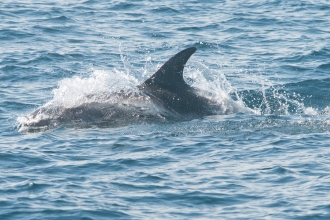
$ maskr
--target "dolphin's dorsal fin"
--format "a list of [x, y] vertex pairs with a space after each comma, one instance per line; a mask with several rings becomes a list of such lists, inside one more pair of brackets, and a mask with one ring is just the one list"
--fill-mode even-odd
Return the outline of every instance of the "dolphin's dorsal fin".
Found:
[[139, 88], [144, 89], [145, 87], [152, 86], [157, 86], [157, 87], [170, 90], [176, 88], [186, 86], [188, 86], [184, 80], [183, 77], [183, 73], [184, 67], [188, 60], [195, 51], [197, 50], [196, 47], [191, 47], [186, 49], [185, 49], [178, 53], [172, 57], [155, 73], [152, 76], [139, 86]]

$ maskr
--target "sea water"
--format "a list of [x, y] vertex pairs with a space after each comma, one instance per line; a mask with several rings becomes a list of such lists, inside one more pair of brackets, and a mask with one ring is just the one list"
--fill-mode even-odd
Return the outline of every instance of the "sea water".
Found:
[[[16, 1], [2, 0], [0, 6], [0, 219], [330, 219], [330, 95], [330, 30], [330, 3], [326, 1], [141, 1], [106, 1], [100, 0], [78, 1]], [[192, 120], [163, 123], [140, 123], [114, 127], [91, 126], [87, 127], [57, 126], [40, 132], [25, 132], [20, 130], [24, 121], [35, 109], [52, 104], [69, 108], [83, 102], [92, 93], [96, 99], [102, 99], [102, 94], [117, 91], [131, 91], [151, 75], [167, 60], [177, 52], [191, 46], [197, 47], [197, 51], [188, 62], [183, 77], [191, 85], [210, 93], [219, 100], [229, 97], [243, 108], [237, 113], [196, 118]]]

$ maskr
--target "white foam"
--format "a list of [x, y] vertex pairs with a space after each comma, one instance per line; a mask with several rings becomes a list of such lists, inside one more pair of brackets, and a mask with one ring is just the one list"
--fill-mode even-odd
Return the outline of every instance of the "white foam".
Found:
[[315, 109], [311, 107], [308, 107], [304, 109], [304, 114], [311, 115], [318, 115], [319, 114], [317, 110], [318, 109]]
[[185, 75], [192, 81], [191, 86], [195, 87], [199, 89], [200, 95], [204, 96], [212, 100], [217, 102], [222, 107], [222, 111], [217, 113], [222, 114], [230, 114], [239, 112], [250, 113], [255, 113], [254, 111], [246, 107], [241, 99], [237, 95], [237, 101], [235, 101], [230, 97], [229, 93], [235, 91], [235, 90], [228, 81], [223, 73], [219, 70], [213, 70], [209, 68], [203, 64], [199, 62], [195, 63], [198, 68], [186, 68]]
[[62, 106], [68, 108], [74, 107], [84, 103], [95, 102], [99, 102], [115, 100], [116, 97], [113, 94], [121, 92], [121, 93], [126, 92], [128, 93], [136, 90], [134, 86], [138, 84], [137, 80], [133, 77], [115, 69], [113, 71], [97, 70], [93, 70], [91, 74], [87, 76], [75, 76], [71, 78], [67, 78], [60, 81], [58, 88], [53, 90], [53, 98], [50, 102], [58, 106]]

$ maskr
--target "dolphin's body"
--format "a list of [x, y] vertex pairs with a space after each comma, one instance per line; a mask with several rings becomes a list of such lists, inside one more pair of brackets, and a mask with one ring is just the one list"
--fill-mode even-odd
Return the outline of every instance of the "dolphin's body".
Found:
[[184, 81], [183, 74], [184, 67], [191, 55], [197, 50], [194, 46], [181, 51], [168, 60], [161, 68], [142, 84], [138, 86], [139, 89], [150, 97], [154, 101], [162, 104], [166, 108], [179, 114], [182, 116], [201, 116], [212, 115], [216, 113], [219, 107], [216, 102], [213, 101], [198, 94], [198, 90], [190, 86]]
[[237, 112], [240, 106], [228, 97], [226, 100], [230, 102], [229, 106], [223, 106], [223, 101], [220, 103], [203, 96], [201, 91], [187, 84], [183, 78], [183, 73], [184, 67], [191, 55], [197, 50], [194, 46], [183, 50], [172, 57], [155, 73], [143, 83], [138, 86], [138, 91], [129, 95], [116, 93], [112, 95], [117, 97], [118, 101], [114, 103], [106, 100], [102, 102], [88, 102], [72, 107], [46, 105], [36, 110], [21, 123], [20, 131], [36, 131], [43, 130], [62, 125], [70, 127], [74, 126], [83, 127], [99, 126], [114, 127], [122, 126], [131, 124], [152, 123], [156, 123], [161, 122], [167, 119], [189, 119], [203, 116], [219, 114], [227, 114]]

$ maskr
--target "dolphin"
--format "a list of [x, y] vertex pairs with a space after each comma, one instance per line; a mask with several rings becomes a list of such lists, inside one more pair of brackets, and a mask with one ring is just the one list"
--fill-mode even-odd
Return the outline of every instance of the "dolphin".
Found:
[[[164, 120], [187, 120], [199, 117], [221, 114], [228, 114], [240, 111], [242, 107], [228, 96], [219, 102], [205, 96], [205, 91], [200, 90], [187, 84], [183, 77], [184, 68], [188, 60], [196, 51], [196, 47], [190, 47], [179, 52], [172, 57], [151, 76], [141, 84], [137, 86], [137, 90], [130, 93], [112, 93], [102, 101], [92, 102], [87, 101], [76, 106], [68, 107], [55, 105], [51, 102], [46, 104], [35, 111], [22, 121], [19, 131], [38, 131], [60, 126], [73, 127], [91, 127], [95, 126], [102, 127], [114, 127], [130, 125], [130, 124], [159, 123], [164, 122]], [[103, 96], [99, 94], [94, 94], [91, 98], [94, 96]], [[115, 97], [115, 103], [111, 98]]]
[[204, 116], [217, 114], [221, 107], [218, 103], [201, 95], [201, 91], [187, 84], [183, 77], [183, 70], [188, 60], [197, 49], [196, 47], [190, 47], [179, 52], [169, 59], [163, 66], [144, 82], [138, 86], [140, 90], [151, 98], [155, 102], [162, 105], [165, 108], [182, 116]]

